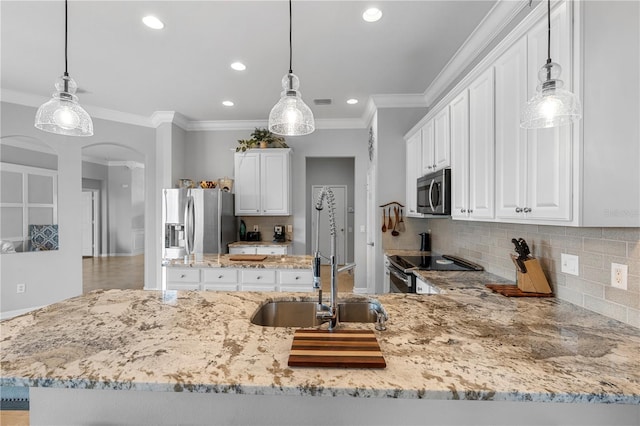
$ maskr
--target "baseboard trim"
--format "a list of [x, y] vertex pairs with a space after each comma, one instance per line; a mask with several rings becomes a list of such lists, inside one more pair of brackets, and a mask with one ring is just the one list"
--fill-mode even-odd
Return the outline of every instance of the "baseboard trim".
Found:
[[3, 320], [12, 318], [29, 313], [30, 312], [41, 308], [47, 305], [42, 305], [44, 306], [39, 306], [35, 307], [9, 311], [4, 312], [0, 312], [0, 320]]

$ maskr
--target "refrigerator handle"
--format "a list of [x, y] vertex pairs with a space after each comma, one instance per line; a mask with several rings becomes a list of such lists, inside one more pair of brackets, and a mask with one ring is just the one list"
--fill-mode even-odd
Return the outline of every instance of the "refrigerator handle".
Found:
[[185, 207], [184, 219], [185, 227], [185, 247], [187, 255], [192, 254], [194, 247], [195, 225], [194, 227], [195, 217], [195, 213], [193, 196], [188, 195]]

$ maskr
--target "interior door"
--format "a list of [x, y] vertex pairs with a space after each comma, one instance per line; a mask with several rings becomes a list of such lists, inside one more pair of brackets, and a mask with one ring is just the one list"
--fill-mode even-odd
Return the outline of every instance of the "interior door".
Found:
[[82, 233], [82, 256], [94, 256], [94, 205], [94, 196], [92, 191], [82, 191], [82, 223], [81, 227]]
[[[347, 251], [346, 246], [347, 202], [347, 185], [326, 185], [334, 193], [335, 203], [336, 243], [336, 259], [339, 265], [346, 263], [346, 255]], [[317, 223], [318, 217], [315, 205], [318, 195], [323, 187], [320, 185], [312, 185], [312, 216], [311, 220], [312, 224], [312, 250], [315, 251], [316, 243], [316, 230], [319, 229], [320, 238], [319, 243], [320, 251], [323, 256], [330, 258], [331, 252], [329, 226], [329, 216], [326, 201], [323, 204], [324, 209], [320, 212], [319, 219], [320, 221], [318, 229]], [[329, 262], [323, 258], [321, 263], [325, 264]]]

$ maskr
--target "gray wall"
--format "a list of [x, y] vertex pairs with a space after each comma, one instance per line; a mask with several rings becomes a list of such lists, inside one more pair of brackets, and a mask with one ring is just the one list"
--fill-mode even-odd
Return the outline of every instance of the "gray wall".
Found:
[[[353, 158], [307, 158], [306, 165], [306, 185], [307, 189], [306, 200], [307, 205], [311, 207], [311, 187], [314, 185], [347, 185], [347, 208], [353, 207], [355, 198], [354, 189], [354, 170], [355, 162]], [[347, 212], [347, 229], [345, 235], [347, 244], [346, 263], [353, 262], [354, 256], [354, 213]], [[312, 214], [315, 214], [313, 208], [307, 211], [306, 225], [307, 229], [306, 238], [306, 253], [310, 254], [313, 253], [313, 243], [311, 240], [312, 229], [311, 228]]]
[[[58, 162], [57, 155], [8, 145], [0, 145], [0, 161], [9, 163], [53, 170], [57, 170], [58, 166]], [[15, 139], [10, 137], [8, 139]]]
[[[87, 138], [68, 137], [42, 132], [32, 127], [36, 108], [2, 102], [1, 110], [1, 136], [18, 135], [22, 137], [35, 139], [52, 148], [58, 155], [58, 211], [60, 235], [60, 250], [48, 252], [34, 252], [0, 256], [0, 311], [3, 317], [26, 309], [47, 305], [82, 293], [82, 241], [80, 225], [81, 219], [82, 165], [82, 147], [99, 143], [117, 143], [131, 148], [143, 155], [147, 166], [145, 170], [146, 181], [152, 183], [146, 187], [145, 218], [145, 246], [160, 247], [159, 236], [160, 225], [156, 221], [155, 212], [159, 207], [158, 195], [161, 191], [154, 186], [156, 173], [156, 129], [114, 122], [93, 118], [95, 135]], [[155, 258], [150, 255], [145, 261], [145, 288], [157, 287]], [[16, 294], [17, 283], [26, 283], [26, 293]]]

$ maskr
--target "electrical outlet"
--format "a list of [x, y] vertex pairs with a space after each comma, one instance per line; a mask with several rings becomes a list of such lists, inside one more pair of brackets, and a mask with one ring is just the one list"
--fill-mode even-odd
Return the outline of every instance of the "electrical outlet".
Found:
[[611, 263], [611, 285], [614, 287], [625, 290], [627, 289], [627, 282], [628, 266], [623, 264]]
[[26, 289], [26, 284], [24, 283], [18, 283], [16, 289], [16, 293], [20, 294], [21, 293], [25, 293]]
[[562, 253], [561, 256], [561, 272], [569, 274], [579, 276], [579, 258], [578, 256]]
[[259, 227], [258, 225], [254, 225], [253, 227], [253, 231], [255, 232], [259, 232]]

